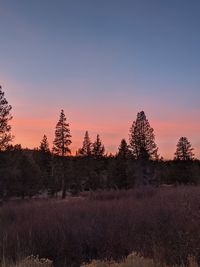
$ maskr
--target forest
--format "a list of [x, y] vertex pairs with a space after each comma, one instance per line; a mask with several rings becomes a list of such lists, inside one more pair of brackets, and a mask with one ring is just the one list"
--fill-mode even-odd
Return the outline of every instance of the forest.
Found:
[[155, 139], [154, 131], [149, 122], [144, 111], [138, 112], [137, 116], [130, 129], [128, 142], [123, 138], [115, 155], [106, 153], [103, 143], [98, 134], [94, 143], [92, 143], [88, 131], [85, 132], [82, 147], [78, 149], [75, 155], [71, 154], [70, 146], [72, 142], [69, 124], [62, 109], [55, 129], [55, 136], [52, 149], [45, 134], [38, 147], [34, 149], [22, 148], [21, 144], [11, 144], [14, 138], [11, 131], [12, 109], [4, 95], [2, 88], [0, 88], [0, 267], [103, 267], [107, 266], [120, 267], [143, 267], [176, 266], [196, 267], [200, 265], [199, 234], [199, 203], [200, 161], [195, 158], [192, 145], [185, 136], [179, 138], [173, 160], [164, 160], [159, 154]]
[[147, 118], [144, 111], [138, 112], [137, 116], [130, 129], [129, 136], [129, 143], [123, 138], [115, 155], [110, 154], [106, 154], [103, 143], [98, 134], [94, 143], [91, 142], [88, 131], [85, 132], [82, 147], [76, 151], [76, 155], [71, 155], [70, 146], [72, 142], [71, 139], [70, 128], [65, 115], [64, 110], [61, 110], [60, 116], [55, 128], [55, 136], [52, 149], [51, 149], [46, 135], [44, 135], [37, 149], [22, 148], [21, 144], [12, 145], [13, 137], [11, 131], [10, 121], [13, 119], [11, 113], [12, 107], [8, 103], [1, 86], [0, 89], [0, 198], [2, 202], [11, 198], [31, 198], [36, 196], [51, 197], [61, 196], [63, 199], [68, 195], [77, 195], [81, 192], [88, 191], [129, 189], [140, 186], [153, 186], [158, 187], [164, 185], [198, 185], [200, 181], [200, 161], [196, 159], [193, 152], [193, 148], [187, 137], [181, 137], [178, 141], [173, 160], [164, 160], [159, 154], [155, 139], [154, 131]]

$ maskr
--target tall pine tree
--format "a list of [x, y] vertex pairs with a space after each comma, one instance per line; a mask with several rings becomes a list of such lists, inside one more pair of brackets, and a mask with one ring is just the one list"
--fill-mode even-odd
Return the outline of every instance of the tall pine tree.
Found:
[[194, 150], [191, 145], [192, 144], [188, 141], [187, 137], [181, 137], [178, 142], [177, 147], [175, 154], [175, 160], [193, 160], [194, 158], [193, 150]]
[[70, 154], [71, 154], [71, 150], [70, 150], [69, 146], [72, 142], [71, 141], [71, 136], [70, 132], [69, 125], [66, 121], [66, 118], [63, 110], [61, 110], [61, 112], [59, 120], [56, 126], [55, 134], [55, 138], [53, 144], [54, 144], [53, 151], [54, 153], [58, 155], [63, 156]]
[[78, 155], [83, 156], [91, 156], [92, 152], [92, 145], [89, 135], [88, 131], [86, 131], [83, 142], [82, 149], [81, 147], [78, 151]]
[[155, 143], [155, 137], [153, 128], [152, 128], [149, 123], [143, 110], [137, 114], [137, 118], [136, 121], [134, 121], [130, 130], [130, 147], [135, 158], [136, 159], [149, 159], [153, 160], [154, 159], [158, 159], [158, 155], [157, 153], [158, 149], [156, 144]]
[[100, 139], [99, 134], [97, 134], [97, 136], [96, 140], [93, 144], [92, 154], [94, 158], [100, 158], [104, 156], [105, 150], [104, 145], [102, 145], [102, 143]]
[[11, 105], [9, 105], [5, 97], [4, 96], [4, 91], [3, 93], [2, 88], [0, 85], [0, 151], [3, 150], [5, 150], [9, 144], [10, 141], [12, 141], [13, 137], [10, 132], [11, 132], [11, 126], [9, 125], [9, 121], [13, 118], [12, 117], [10, 113], [12, 108]]

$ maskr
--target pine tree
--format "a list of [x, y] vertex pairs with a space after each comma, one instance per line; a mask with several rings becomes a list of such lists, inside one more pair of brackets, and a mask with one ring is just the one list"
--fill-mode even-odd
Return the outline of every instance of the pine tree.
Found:
[[47, 189], [49, 190], [51, 182], [52, 166], [52, 156], [50, 152], [48, 140], [46, 135], [44, 135], [41, 142], [40, 141], [39, 152], [37, 149], [35, 152], [33, 155], [34, 155], [34, 159], [40, 169], [40, 174], [41, 186], [42, 190], [46, 190]]
[[192, 160], [194, 159], [194, 155], [192, 151], [194, 150], [191, 145], [191, 144], [186, 137], [181, 137], [178, 142], [177, 147], [175, 154], [175, 160]]
[[128, 160], [131, 156], [131, 153], [129, 149], [129, 147], [125, 139], [122, 139], [120, 145], [118, 149], [118, 152], [116, 156], [116, 160], [114, 161], [113, 168], [112, 177], [114, 184], [115, 187], [120, 189], [129, 187], [128, 186], [128, 178], [127, 171], [128, 163], [127, 158]]
[[96, 140], [93, 144], [92, 154], [94, 158], [99, 158], [104, 156], [105, 150], [104, 146], [103, 146], [99, 136], [99, 134], [97, 134], [97, 136]]
[[10, 112], [12, 108], [10, 104], [9, 106], [8, 103], [5, 97], [4, 96], [4, 91], [3, 93], [2, 88], [0, 85], [0, 151], [3, 150], [5, 150], [7, 146], [8, 146], [10, 141], [12, 141], [13, 137], [10, 132], [11, 131], [11, 127], [9, 124], [9, 122], [12, 118]]
[[154, 131], [151, 127], [148, 120], [147, 119], [145, 114], [143, 110], [137, 114], [137, 118], [136, 121], [134, 121], [130, 130], [130, 146], [132, 150], [133, 156], [137, 159], [149, 159], [153, 160], [154, 159], [158, 159], [158, 155], [157, 153], [158, 149], [156, 144], [155, 143], [155, 138]]
[[56, 126], [55, 134], [55, 138], [53, 144], [54, 144], [53, 151], [55, 154], [63, 156], [70, 154], [71, 154], [71, 149], [70, 151], [69, 146], [71, 143], [71, 137], [70, 132], [69, 125], [70, 124], [66, 123], [66, 118], [63, 110], [61, 110], [61, 112], [59, 120]]
[[84, 138], [83, 144], [81, 149], [79, 149], [78, 154], [78, 155], [85, 156], [91, 156], [92, 152], [92, 145], [89, 135], [88, 131], [86, 131]]
[[122, 139], [119, 147], [117, 156], [120, 158], [125, 159], [129, 158], [131, 154], [130, 151], [129, 147], [125, 139]]
[[48, 140], [46, 135], [44, 135], [42, 140], [40, 144], [39, 150], [42, 152], [47, 152], [45, 153], [50, 152]]

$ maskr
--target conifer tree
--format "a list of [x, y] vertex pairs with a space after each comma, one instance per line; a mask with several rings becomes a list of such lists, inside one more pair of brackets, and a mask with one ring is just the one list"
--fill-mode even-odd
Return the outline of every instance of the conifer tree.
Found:
[[91, 156], [92, 152], [92, 145], [89, 135], [88, 131], [86, 131], [83, 142], [82, 148], [80, 150], [79, 148], [78, 155], [85, 156]]
[[51, 181], [52, 179], [52, 159], [50, 151], [49, 146], [48, 140], [46, 135], [44, 135], [40, 143], [39, 150], [40, 151], [36, 150], [34, 154], [34, 159], [40, 169], [40, 174], [41, 186], [42, 190], [46, 190], [47, 188], [49, 191]]
[[131, 153], [128, 145], [125, 139], [122, 139], [120, 145], [118, 149], [118, 153], [117, 155], [119, 158], [126, 159], [130, 157]]
[[175, 160], [193, 160], [194, 158], [193, 150], [194, 150], [191, 145], [192, 144], [188, 141], [187, 137], [181, 137], [178, 142], [177, 147], [175, 154]]
[[56, 126], [55, 134], [55, 138], [53, 144], [54, 144], [53, 151], [55, 154], [63, 156], [70, 154], [71, 154], [71, 150], [70, 150], [69, 146], [71, 143], [71, 137], [70, 132], [69, 125], [66, 121], [66, 118], [63, 110], [61, 110], [61, 112], [59, 120]]
[[97, 134], [97, 136], [96, 140], [93, 144], [92, 154], [94, 158], [100, 158], [104, 156], [105, 150], [104, 145], [102, 145], [102, 143], [100, 139], [99, 134]]
[[40, 144], [39, 150], [42, 152], [47, 152], [45, 153], [50, 152], [48, 140], [46, 135], [44, 135], [42, 140]]
[[9, 125], [9, 121], [13, 118], [12, 117], [10, 113], [12, 108], [11, 105], [9, 105], [5, 97], [4, 96], [4, 91], [3, 93], [2, 88], [0, 85], [0, 151], [3, 150], [5, 150], [7, 146], [8, 146], [10, 141], [12, 141], [13, 137], [10, 132], [11, 130], [11, 126]]
[[137, 118], [136, 121], [134, 121], [130, 130], [130, 145], [133, 155], [136, 159], [158, 159], [158, 155], [157, 153], [158, 149], [156, 144], [155, 143], [155, 137], [153, 128], [152, 128], [149, 123], [143, 110], [137, 114]]

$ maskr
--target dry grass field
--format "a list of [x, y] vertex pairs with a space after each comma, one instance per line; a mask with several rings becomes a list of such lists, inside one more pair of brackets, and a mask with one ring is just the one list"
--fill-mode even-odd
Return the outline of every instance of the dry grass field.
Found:
[[152, 259], [154, 263], [171, 266], [189, 266], [189, 259], [193, 258], [193, 262], [200, 263], [200, 187], [187, 187], [153, 188], [148, 187], [126, 191], [111, 191], [86, 194], [79, 198], [69, 198], [65, 201], [57, 200], [35, 200], [15, 202], [10, 202], [2, 205], [0, 209], [0, 258], [8, 262], [18, 262], [30, 255], [39, 255], [39, 258], [48, 258], [56, 267], [67, 266], [80, 266], [95, 260], [90, 266], [106, 266], [104, 261], [121, 261], [134, 251], [145, 259]]

